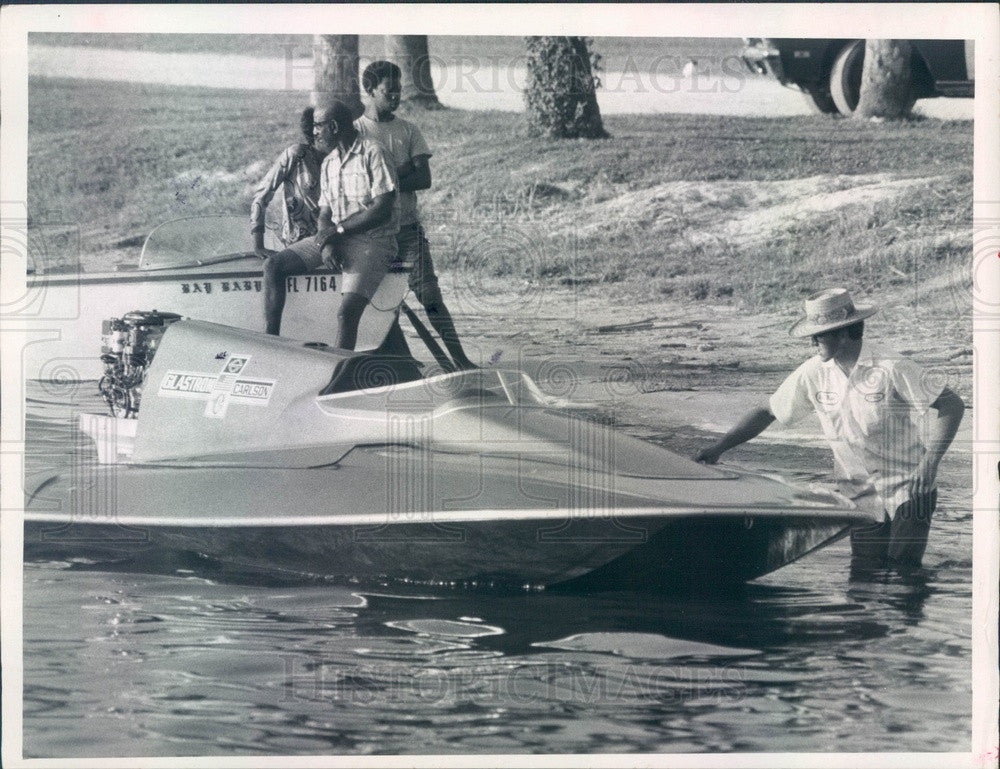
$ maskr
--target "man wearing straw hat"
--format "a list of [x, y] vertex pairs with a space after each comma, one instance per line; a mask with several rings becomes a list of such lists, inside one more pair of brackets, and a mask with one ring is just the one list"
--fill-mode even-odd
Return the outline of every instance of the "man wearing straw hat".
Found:
[[[954, 438], [965, 408], [962, 399], [948, 387], [936, 386], [921, 366], [863, 338], [864, 320], [878, 312], [875, 306], [855, 306], [846, 288], [836, 288], [815, 293], [805, 301], [805, 315], [789, 330], [793, 337], [810, 338], [818, 353], [797, 368], [770, 398], [768, 405], [750, 411], [724, 436], [696, 456], [697, 461], [714, 464], [724, 452], [755, 437], [776, 420], [787, 426], [815, 411], [832, 449], [837, 473], [879, 496], [885, 515], [884, 522], [851, 531], [852, 554], [858, 566], [920, 566], [937, 497], [935, 481], [939, 462]], [[923, 441], [916, 421], [933, 409], [929, 440]]]

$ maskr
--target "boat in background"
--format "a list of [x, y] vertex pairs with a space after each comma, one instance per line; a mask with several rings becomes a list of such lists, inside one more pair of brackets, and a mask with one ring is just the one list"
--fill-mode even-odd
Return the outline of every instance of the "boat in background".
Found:
[[[30, 273], [27, 277], [27, 291], [18, 310], [5, 313], [5, 324], [8, 330], [23, 328], [28, 336], [21, 355], [23, 378], [61, 381], [98, 379], [102, 374], [100, 332], [103, 318], [123, 316], [135, 307], [158, 308], [187, 317], [244, 328], [263, 328], [263, 291], [262, 260], [254, 254], [246, 218], [230, 216], [202, 216], [169, 221], [156, 227], [145, 240], [137, 266], [97, 273]], [[336, 315], [340, 300], [336, 272], [324, 269], [287, 279], [288, 297], [282, 322], [282, 335], [305, 341], [333, 344], [336, 336]], [[407, 290], [407, 264], [396, 264], [379, 289], [361, 320], [357, 349], [377, 349], [396, 316]], [[269, 231], [264, 244], [278, 251], [281, 245]]]
[[108, 324], [137, 332], [128, 345], [111, 339], [102, 386], [112, 414], [83, 414], [79, 424], [95, 446], [74, 466], [35, 477], [25, 496], [25, 556], [41, 553], [123, 555], [158, 547], [194, 551], [234, 565], [330, 576], [350, 581], [598, 589], [717, 589], [763, 576], [839, 538], [873, 517], [840, 493], [791, 485], [778, 478], [698, 463], [575, 414], [570, 405], [550, 399], [520, 370], [483, 369], [423, 377], [419, 362], [397, 349], [349, 352], [207, 322], [138, 311]]

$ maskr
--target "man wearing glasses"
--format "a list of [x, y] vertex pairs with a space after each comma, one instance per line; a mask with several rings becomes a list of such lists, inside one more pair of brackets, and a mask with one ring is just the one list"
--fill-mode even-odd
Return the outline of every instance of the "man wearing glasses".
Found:
[[[750, 411], [725, 435], [694, 458], [713, 465], [724, 452], [754, 438], [776, 420], [787, 425], [815, 412], [831, 447], [838, 473], [877, 495], [883, 507], [883, 522], [851, 531], [852, 556], [858, 567], [919, 567], [927, 542], [931, 519], [937, 501], [936, 476], [940, 461], [952, 441], [965, 411], [962, 399], [948, 387], [934, 386], [923, 367], [864, 339], [864, 320], [878, 312], [874, 306], [855, 306], [846, 288], [821, 291], [805, 300], [805, 315], [789, 331], [794, 337], [810, 338], [818, 353], [796, 369], [770, 398], [768, 405]], [[929, 439], [923, 440], [916, 421], [933, 409], [936, 413], [931, 421]]]
[[265, 269], [265, 313], [268, 333], [279, 334], [287, 277], [307, 272], [325, 264], [341, 268], [341, 301], [338, 313], [337, 348], [353, 350], [362, 313], [387, 273], [397, 253], [398, 209], [396, 175], [380, 144], [360, 136], [354, 126], [350, 110], [343, 102], [335, 101], [327, 107], [315, 108], [313, 128], [317, 146], [330, 147], [320, 170], [318, 230], [308, 250], [288, 250], [268, 259]]

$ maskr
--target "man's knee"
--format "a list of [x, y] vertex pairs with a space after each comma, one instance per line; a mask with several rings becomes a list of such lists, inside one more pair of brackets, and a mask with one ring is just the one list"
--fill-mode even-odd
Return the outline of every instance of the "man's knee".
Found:
[[265, 260], [263, 267], [263, 275], [265, 280], [275, 285], [280, 285], [289, 276], [307, 271], [305, 264], [295, 252], [286, 250]]
[[264, 279], [267, 284], [278, 288], [283, 287], [288, 274], [282, 262], [276, 257], [270, 257], [265, 261], [263, 269], [263, 275]]
[[339, 320], [360, 316], [369, 302], [369, 300], [362, 295], [353, 292], [349, 292], [342, 295], [341, 302], [337, 312], [337, 316]]
[[875, 524], [855, 527], [850, 531], [850, 538], [852, 554], [852, 566], [863, 568], [880, 568], [885, 565], [890, 539], [890, 522], [887, 518], [884, 522]]

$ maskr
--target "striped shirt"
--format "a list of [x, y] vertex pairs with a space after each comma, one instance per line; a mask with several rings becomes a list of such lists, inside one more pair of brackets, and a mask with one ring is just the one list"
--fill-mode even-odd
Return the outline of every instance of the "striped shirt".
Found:
[[[350, 148], [342, 157], [340, 148], [336, 147], [322, 163], [320, 204], [330, 207], [333, 222], [337, 223], [362, 210], [369, 208], [376, 197], [386, 193], [395, 192], [398, 188], [395, 171], [382, 145], [359, 134]], [[393, 195], [393, 211], [388, 221], [358, 235], [370, 238], [394, 237], [399, 229], [399, 212], [398, 195]]]

